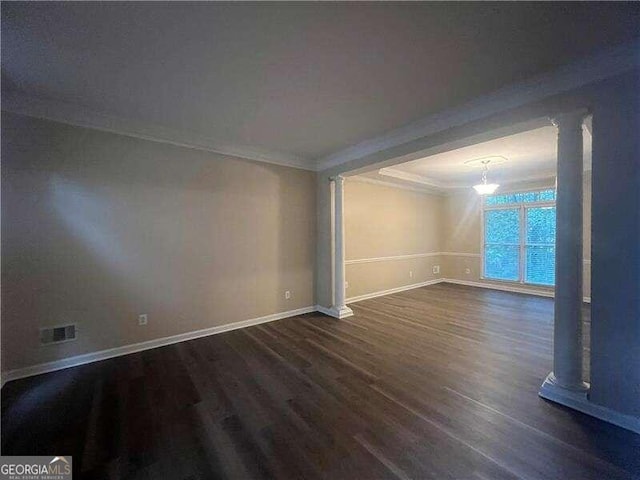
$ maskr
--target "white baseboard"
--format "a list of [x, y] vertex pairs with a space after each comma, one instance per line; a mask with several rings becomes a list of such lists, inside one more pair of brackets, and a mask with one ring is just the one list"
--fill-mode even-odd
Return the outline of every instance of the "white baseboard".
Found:
[[[531, 289], [524, 287], [514, 286], [507, 284], [500, 284], [479, 282], [447, 278], [443, 278], [442, 282], [477, 287], [496, 290], [540, 296], [554, 298], [554, 291], [546, 291]], [[583, 302], [587, 303], [591, 303], [591, 297], [583, 297]]]
[[[400, 292], [412, 289], [439, 283], [448, 283], [489, 289], [547, 297], [554, 298], [554, 292], [531, 289], [524, 287], [514, 286], [507, 284], [503, 285], [499, 284], [463, 280], [448, 278], [440, 278], [418, 283], [381, 291], [379, 291], [348, 298], [345, 300], [348, 304], [382, 296]], [[335, 316], [326, 308], [322, 307], [318, 307], [318, 310], [328, 315]], [[591, 303], [591, 298], [585, 296], [582, 301], [586, 303]], [[324, 308], [324, 310], [319, 309]]]
[[374, 292], [353, 297], [347, 298], [346, 301], [347, 304], [353, 303], [373, 298], [387, 295], [400, 292], [434, 284], [441, 283], [444, 279], [434, 279], [414, 284], [407, 285], [386, 290]]
[[295, 316], [313, 312], [318, 309], [316, 305], [278, 313], [200, 330], [123, 346], [80, 355], [8, 371], [2, 373], [2, 385], [9, 381], [82, 365], [155, 348], [212, 335]]
[[[290, 311], [283, 312], [209, 328], [134, 344], [122, 346], [67, 358], [23, 368], [2, 372], [1, 384], [18, 379], [77, 366], [180, 342], [278, 320], [294, 316], [317, 311], [336, 318], [335, 313], [329, 308], [317, 305]], [[500, 285], [446, 278], [440, 278], [357, 296], [346, 299], [348, 304], [439, 283], [448, 283], [543, 296], [553, 297], [553, 292], [546, 292], [534, 291], [508, 285]], [[584, 302], [590, 302], [590, 297], [584, 297]]]
[[530, 294], [533, 295], [547, 297], [554, 297], [554, 291], [546, 291], [534, 290], [524, 287], [520, 287], [513, 285], [488, 283], [447, 278], [446, 278], [442, 281], [449, 283], [483, 288], [518, 293]]

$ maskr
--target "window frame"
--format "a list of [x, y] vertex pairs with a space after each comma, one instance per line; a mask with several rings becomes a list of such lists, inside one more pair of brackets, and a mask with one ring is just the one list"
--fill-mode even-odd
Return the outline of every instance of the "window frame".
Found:
[[[555, 285], [547, 285], [543, 284], [526, 282], [526, 230], [527, 212], [528, 208], [551, 207], [555, 208], [557, 199], [552, 201], [524, 202], [488, 206], [486, 202], [488, 195], [483, 195], [481, 202], [480, 228], [481, 232], [480, 247], [481, 254], [480, 275], [480, 279], [486, 281], [503, 283], [515, 285], [522, 285], [544, 289], [555, 289]], [[519, 214], [519, 225], [520, 229], [519, 234], [519, 251], [518, 264], [519, 280], [514, 280], [498, 279], [485, 276], [485, 251], [486, 247], [485, 236], [485, 212], [495, 210], [513, 210], [518, 208]], [[497, 192], [491, 195], [502, 195], [535, 192], [553, 189], [555, 190], [555, 186], [542, 187], [519, 189]]]

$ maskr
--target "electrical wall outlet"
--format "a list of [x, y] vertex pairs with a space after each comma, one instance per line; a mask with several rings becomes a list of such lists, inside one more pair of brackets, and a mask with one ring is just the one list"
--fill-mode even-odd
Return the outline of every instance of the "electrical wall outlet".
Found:
[[291, 298], [291, 292], [289, 291], [285, 291], [285, 299], [287, 299], [287, 300]]
[[138, 325], [141, 326], [147, 325], [148, 321], [148, 315], [146, 314], [140, 314], [138, 317]]
[[345, 289], [349, 288], [349, 284], [348, 281], [345, 281]]
[[413, 278], [413, 272], [411, 271], [409, 271], [409, 277], [412, 278]]
[[438, 265], [434, 265], [432, 269], [434, 275], [435, 274], [439, 274], [440, 272], [440, 266]]

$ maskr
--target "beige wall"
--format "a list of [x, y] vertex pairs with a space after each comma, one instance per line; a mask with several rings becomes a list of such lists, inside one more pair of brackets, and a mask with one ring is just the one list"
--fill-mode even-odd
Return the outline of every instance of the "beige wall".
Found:
[[[345, 183], [345, 231], [347, 298], [351, 299], [363, 295], [418, 283], [437, 278], [440, 274], [433, 274], [433, 266], [441, 264], [439, 253], [442, 249], [444, 238], [442, 229], [444, 197], [421, 192], [369, 183], [355, 178], [348, 178]], [[432, 254], [413, 258], [385, 258], [420, 254]]]
[[[493, 282], [481, 279], [481, 198], [472, 189], [450, 194], [446, 197], [444, 211], [445, 250], [447, 254], [443, 260], [443, 277], [480, 283], [504, 285], [504, 282]], [[590, 277], [591, 203], [591, 173], [586, 171], [584, 181], [584, 201], [583, 205], [584, 225], [583, 237], [584, 251], [584, 272], [583, 293], [585, 297], [590, 297]], [[545, 182], [532, 182], [514, 185], [505, 188], [504, 191], [549, 187], [553, 186], [553, 180]], [[517, 285], [518, 288], [534, 291], [553, 291], [549, 288]]]
[[435, 252], [441, 251], [444, 238], [441, 227], [442, 219], [442, 209], [444, 197], [416, 191], [369, 183], [348, 178], [345, 182], [345, 204], [344, 209], [346, 244], [346, 260]]
[[[2, 231], [2, 367], [3, 371], [313, 305], [316, 197], [317, 175], [301, 170], [257, 163], [194, 150], [49, 122], [3, 112]], [[471, 191], [446, 197], [347, 179], [345, 186], [346, 261], [420, 254], [425, 256], [347, 264], [348, 298], [414, 284], [441, 277], [480, 281], [480, 224], [478, 197]], [[38, 346], [38, 328], [67, 323], [78, 323], [79, 340], [56, 346]], [[589, 258], [589, 204], [585, 202], [585, 258]], [[149, 326], [138, 327], [137, 314], [149, 313]], [[585, 297], [589, 291], [590, 264], [585, 265]], [[590, 182], [585, 183], [585, 199], [590, 199]], [[284, 290], [292, 291], [292, 300], [284, 300]], [[440, 265], [441, 274], [433, 274], [433, 265]]]
[[[314, 305], [315, 211], [315, 175], [308, 171], [247, 161], [211, 153], [2, 113], [2, 369], [8, 370], [77, 355]], [[79, 340], [54, 346], [38, 346], [39, 327], [77, 322]], [[149, 326], [138, 327], [137, 314], [148, 313]], [[291, 290], [291, 300], [284, 300], [284, 290]]]
[[[365, 295], [419, 283], [438, 278], [447, 278], [490, 285], [510, 285], [520, 289], [536, 292], [550, 293], [554, 290], [550, 288], [490, 281], [481, 278], [481, 198], [471, 188], [442, 196], [364, 182], [352, 177], [345, 182], [345, 227], [347, 298], [351, 299]], [[591, 177], [588, 171], [585, 176], [584, 191], [584, 296], [590, 298], [590, 223]], [[553, 180], [515, 184], [505, 187], [502, 191], [553, 187]], [[433, 254], [415, 258], [380, 258], [402, 256], [416, 254]], [[440, 274], [433, 274], [433, 265], [440, 265]]]

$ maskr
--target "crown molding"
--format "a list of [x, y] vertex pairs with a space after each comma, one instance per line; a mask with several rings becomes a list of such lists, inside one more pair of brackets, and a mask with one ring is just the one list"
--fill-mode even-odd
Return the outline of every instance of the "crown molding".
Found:
[[[436, 193], [445, 193], [457, 190], [472, 188], [473, 184], [458, 184], [438, 182], [428, 177], [388, 167], [378, 170], [379, 175], [387, 176], [408, 182], [420, 184], [432, 189]], [[519, 184], [536, 181], [553, 180], [556, 175], [556, 171], [543, 171], [538, 173], [526, 176], [501, 181], [501, 186], [516, 186]], [[398, 184], [391, 184], [397, 187]], [[386, 184], [391, 182], [382, 182]], [[420, 190], [425, 191], [426, 189]]]
[[382, 186], [392, 188], [406, 190], [424, 194], [443, 195], [442, 191], [434, 188], [417, 186], [412, 186], [404, 184], [386, 181], [363, 176], [350, 176], [345, 178], [350, 182], [364, 183]]
[[[431, 186], [438, 183], [420, 175], [393, 169], [383, 169], [392, 172], [389, 176], [407, 182], [417, 183], [425, 186], [415, 186], [402, 183], [391, 182], [363, 176], [354, 176], [344, 177], [350, 182], [364, 183], [399, 189], [412, 191], [425, 194], [431, 194], [440, 196], [444, 196], [455, 191], [472, 188], [472, 184], [464, 185], [442, 184], [441, 182], [439, 187]], [[548, 186], [553, 187], [556, 174], [556, 171], [545, 171], [540, 173], [506, 181], [501, 182], [502, 187], [508, 188], [508, 190], [501, 189], [498, 193], [508, 193], [519, 190], [518, 186], [529, 182], [548, 181]], [[527, 185], [520, 188], [528, 189]], [[385, 174], [379, 172], [380, 176]], [[538, 188], [546, 188], [542, 186]]]
[[503, 111], [515, 108], [592, 83], [622, 74], [640, 66], [640, 57], [637, 53], [640, 49], [640, 41], [625, 44], [561, 67], [552, 72], [536, 76], [526, 81], [515, 84], [477, 98], [460, 106], [427, 116], [417, 121], [373, 138], [369, 139], [320, 159], [317, 164], [318, 170], [322, 171], [387, 149], [495, 114]]
[[[556, 171], [544, 171], [539, 173], [517, 178], [510, 180], [502, 182], [502, 186], [508, 186], [511, 188], [517, 188], [519, 184], [530, 182], [541, 181], [549, 181], [549, 187], [554, 187], [555, 183]], [[503, 191], [499, 193], [509, 193]]]
[[440, 190], [444, 190], [452, 188], [462, 188], [464, 185], [451, 185], [442, 183], [425, 176], [387, 167], [379, 170], [377, 174], [406, 181], [420, 184], [432, 188]]
[[283, 166], [315, 171], [316, 167], [315, 161], [291, 154], [243, 145], [228, 144], [190, 132], [173, 129], [158, 125], [124, 118], [94, 111], [90, 109], [76, 104], [37, 97], [14, 91], [3, 91], [1, 109], [18, 114], [96, 130], [129, 136], [146, 140], [236, 157]]
[[640, 41], [636, 41], [561, 67], [553, 72], [541, 75], [477, 98], [460, 106], [427, 116], [417, 121], [364, 141], [318, 160], [287, 153], [243, 145], [230, 144], [190, 132], [170, 128], [159, 125], [120, 117], [95, 111], [77, 104], [32, 96], [15, 91], [2, 91], [2, 110], [32, 117], [164, 143], [267, 163], [314, 171], [322, 171], [377, 152], [381, 151], [510, 109], [595, 82], [619, 75], [640, 66], [640, 57], [636, 54], [640, 47]]

